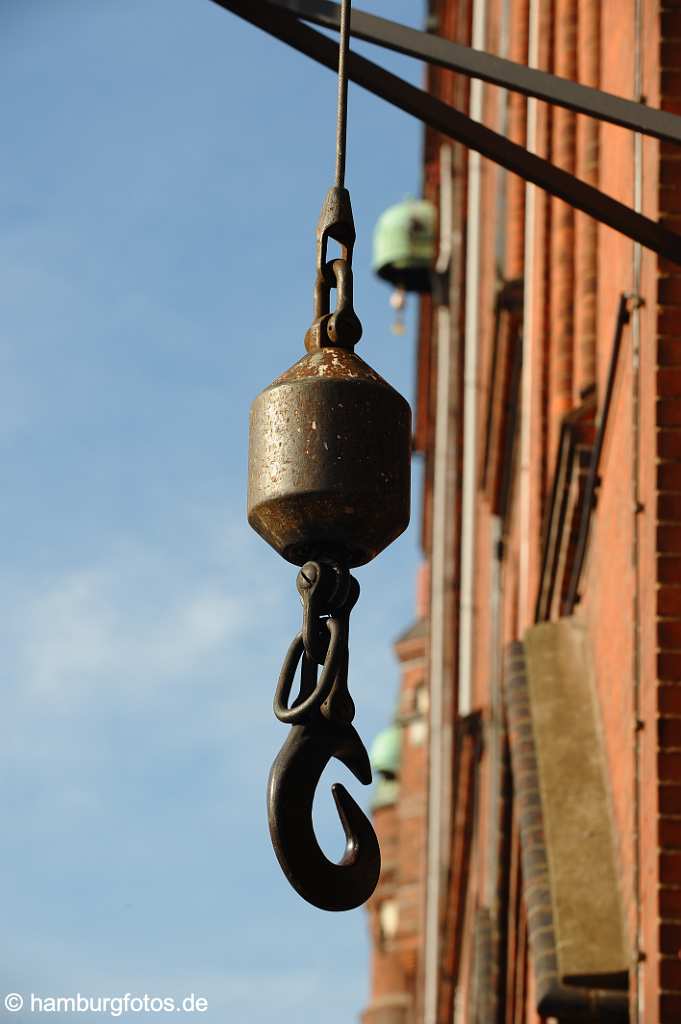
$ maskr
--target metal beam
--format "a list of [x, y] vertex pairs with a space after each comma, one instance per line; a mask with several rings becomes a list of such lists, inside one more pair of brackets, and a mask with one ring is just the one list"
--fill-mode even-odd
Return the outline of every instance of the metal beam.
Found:
[[[350, 51], [348, 58], [348, 74], [353, 81], [445, 135], [470, 148], [608, 226], [681, 266], [681, 237], [552, 164], [475, 121], [368, 60]], [[338, 60], [338, 44], [263, 0], [211, 0], [221, 7], [234, 13], [327, 67], [336, 71]]]
[[[417, 30], [354, 8], [351, 13], [351, 32], [356, 38], [490, 83], [580, 113], [666, 141], [681, 143], [681, 117], [593, 88], [468, 47], [427, 32]], [[339, 5], [328, 0], [267, 0], [273, 5], [320, 26], [337, 30], [339, 26]]]

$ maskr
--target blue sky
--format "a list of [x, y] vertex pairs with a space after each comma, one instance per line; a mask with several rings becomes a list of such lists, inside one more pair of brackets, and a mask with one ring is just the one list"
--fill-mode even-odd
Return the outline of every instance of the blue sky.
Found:
[[[209, 1001], [207, 1021], [314, 1023], [348, 1024], [367, 1001], [368, 953], [365, 913], [325, 914], [300, 901], [281, 874], [270, 846], [264, 807], [266, 773], [287, 732], [272, 716], [271, 699], [281, 660], [299, 621], [295, 573], [247, 527], [245, 516], [247, 421], [250, 400], [299, 356], [311, 314], [315, 222], [334, 171], [335, 77], [205, 0], [5, 0], [0, 5], [0, 446], [2, 457], [0, 624], [3, 658], [0, 730], [0, 800], [4, 821], [0, 851], [0, 990], [39, 995], [201, 994]], [[391, 335], [387, 288], [370, 274], [371, 232], [381, 210], [419, 188], [420, 128], [414, 121], [351, 86], [348, 173], [357, 226], [356, 303], [366, 331], [358, 352], [409, 397], [413, 389], [414, 308], [406, 338]], [[359, 575], [363, 593], [353, 616], [350, 684], [358, 709], [356, 724], [367, 744], [391, 716], [398, 678], [391, 641], [412, 619], [418, 519], [408, 533]], [[357, 798], [370, 795], [335, 762], [320, 787], [319, 835], [330, 856], [342, 847], [327, 782], [344, 780]], [[382, 0], [363, 7], [419, 27], [422, 3]], [[404, 59], [382, 56], [384, 62], [419, 82], [420, 68]]]

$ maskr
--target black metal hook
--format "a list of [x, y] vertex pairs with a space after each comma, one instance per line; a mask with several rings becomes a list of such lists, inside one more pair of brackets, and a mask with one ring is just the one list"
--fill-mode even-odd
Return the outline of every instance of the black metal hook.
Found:
[[[372, 776], [368, 754], [351, 722], [356, 711], [347, 686], [348, 664], [349, 615], [359, 596], [359, 584], [346, 567], [330, 559], [306, 562], [299, 572], [296, 585], [303, 603], [303, 629], [294, 638], [285, 657], [274, 697], [275, 716], [292, 728], [271, 769], [268, 787], [268, 817], [272, 842], [280, 864], [290, 883], [305, 900], [324, 910], [349, 910], [368, 900], [378, 881], [381, 863], [379, 845], [371, 823], [342, 784], [331, 787], [346, 838], [345, 852], [339, 864], [327, 859], [315, 837], [312, 814], [315, 791], [325, 767], [333, 756], [343, 762], [361, 783], [370, 784]], [[301, 668], [299, 694], [288, 706], [298, 664]], [[318, 665], [323, 667], [318, 681]]]
[[318, 711], [305, 722], [293, 726], [271, 769], [268, 786], [268, 816], [271, 839], [278, 861], [290, 883], [303, 898], [320, 909], [332, 911], [348, 910], [359, 906], [371, 896], [378, 881], [381, 866], [380, 847], [371, 823], [342, 784], [334, 784], [332, 791], [346, 838], [344, 855], [339, 863], [334, 863], [325, 856], [316, 839], [312, 817], [314, 794], [322, 773], [331, 757], [336, 757], [365, 785], [371, 782], [372, 775], [368, 754], [357, 732], [349, 722], [330, 721]]

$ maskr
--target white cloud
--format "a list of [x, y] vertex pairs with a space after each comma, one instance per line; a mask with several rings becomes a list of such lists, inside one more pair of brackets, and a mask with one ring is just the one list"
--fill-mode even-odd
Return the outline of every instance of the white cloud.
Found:
[[[249, 609], [233, 595], [205, 580], [185, 587], [172, 586], [169, 572], [153, 583], [135, 562], [118, 563], [117, 568], [96, 567], [67, 571], [51, 582], [45, 591], [28, 599], [16, 624], [21, 687], [43, 699], [65, 701], [82, 698], [86, 691], [99, 690], [104, 682], [119, 689], [152, 687], [181, 675], [221, 648], [247, 623]], [[150, 600], [145, 608], [144, 593]]]

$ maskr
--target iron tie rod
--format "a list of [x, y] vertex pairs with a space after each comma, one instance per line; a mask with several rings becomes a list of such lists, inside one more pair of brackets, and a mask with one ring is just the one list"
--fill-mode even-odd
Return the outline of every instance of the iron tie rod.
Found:
[[[484, 81], [585, 115], [663, 140], [681, 144], [681, 117], [640, 103], [481, 51], [473, 49], [431, 33], [420, 31], [354, 8], [351, 14], [350, 34], [356, 38]], [[338, 30], [340, 22], [339, 5], [328, 0], [266, 0], [273, 6], [322, 27]]]
[[[681, 266], [681, 237], [658, 223], [508, 139], [356, 53], [348, 53], [348, 75], [351, 80], [438, 131], [516, 174], [629, 238]], [[306, 26], [290, 13], [264, 0], [211, 0], [217, 5], [239, 16], [334, 71], [338, 65], [338, 44], [321, 33]]]

